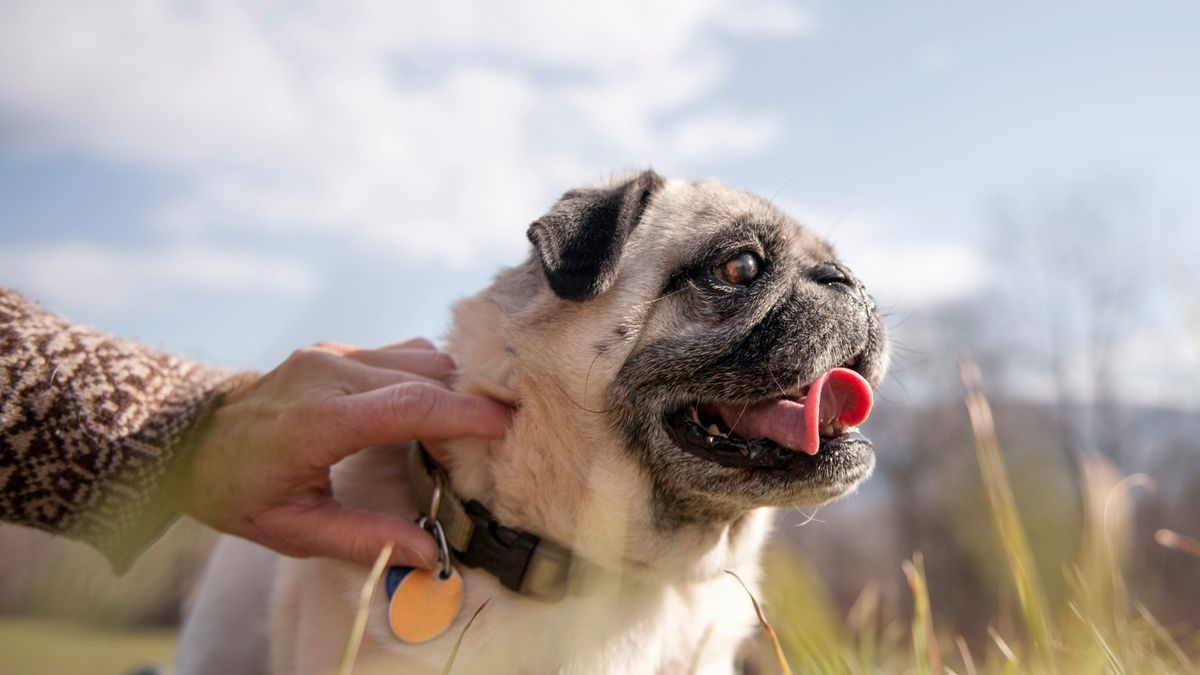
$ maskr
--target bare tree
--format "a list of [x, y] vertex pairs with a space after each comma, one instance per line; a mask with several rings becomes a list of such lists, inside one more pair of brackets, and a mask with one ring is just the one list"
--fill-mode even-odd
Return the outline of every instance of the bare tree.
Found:
[[1155, 271], [1154, 257], [1162, 240], [1147, 234], [1169, 228], [1162, 215], [1146, 209], [1137, 189], [1126, 183], [1108, 181], [1077, 186], [1022, 203], [1006, 202], [991, 209], [993, 253], [999, 272], [995, 292], [1005, 311], [993, 315], [994, 330], [1006, 332], [1010, 342], [1002, 376], [1026, 395], [1046, 398], [1055, 408], [1059, 439], [1064, 451], [1076, 458], [1086, 450], [1096, 449], [1120, 464], [1125, 454], [1123, 407], [1127, 402], [1119, 362], [1122, 346], [1157, 321], [1154, 301], [1166, 291]]

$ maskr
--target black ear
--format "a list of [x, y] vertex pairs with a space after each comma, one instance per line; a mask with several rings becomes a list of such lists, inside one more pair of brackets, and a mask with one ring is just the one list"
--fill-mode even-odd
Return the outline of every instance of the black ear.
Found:
[[654, 193], [665, 183], [665, 179], [652, 171], [647, 171], [614, 188], [573, 190], [566, 192], [550, 212], [530, 225], [527, 235], [537, 250], [547, 280], [552, 290], [561, 298], [583, 302], [598, 295], [611, 286], [626, 239], [639, 222]]

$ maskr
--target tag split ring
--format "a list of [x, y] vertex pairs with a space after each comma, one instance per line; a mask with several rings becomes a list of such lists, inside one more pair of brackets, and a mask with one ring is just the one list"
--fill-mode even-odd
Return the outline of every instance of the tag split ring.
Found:
[[[451, 575], [452, 563], [447, 541], [440, 522], [424, 515], [418, 522], [419, 526], [428, 532], [433, 536], [438, 547], [439, 560], [441, 567], [439, 573], [439, 577], [446, 580]], [[434, 495], [438, 494], [437, 490]]]

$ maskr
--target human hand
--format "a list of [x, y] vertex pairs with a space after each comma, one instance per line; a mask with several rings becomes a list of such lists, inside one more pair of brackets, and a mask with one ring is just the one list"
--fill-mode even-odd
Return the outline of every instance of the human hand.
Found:
[[365, 447], [397, 443], [417, 438], [435, 440], [464, 436], [498, 438], [506, 432], [509, 408], [486, 397], [451, 391], [446, 385], [455, 367], [452, 359], [426, 340], [418, 339], [376, 350], [326, 343], [296, 351], [276, 369], [227, 394], [197, 441], [181, 481], [180, 510], [213, 528], [254, 541], [291, 557], [326, 556], [370, 565], [387, 544], [394, 544], [391, 563], [432, 568], [439, 554], [432, 538], [411, 521], [392, 515], [349, 508], [336, 503], [331, 493], [330, 466]]

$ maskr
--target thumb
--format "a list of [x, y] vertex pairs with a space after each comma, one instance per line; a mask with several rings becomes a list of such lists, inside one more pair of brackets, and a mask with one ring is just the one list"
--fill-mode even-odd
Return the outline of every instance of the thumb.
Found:
[[300, 557], [325, 557], [346, 560], [369, 568], [388, 544], [393, 546], [390, 564], [430, 568], [436, 565], [438, 558], [437, 546], [432, 537], [413, 522], [396, 516], [345, 507], [331, 500], [313, 508], [301, 510], [279, 510], [269, 515], [265, 512], [258, 519], [261, 529], [271, 532], [277, 550]]

